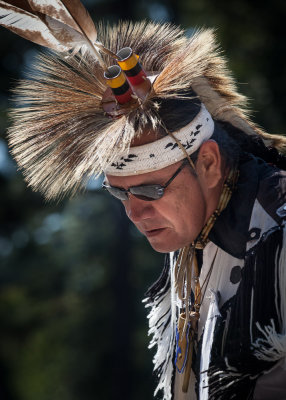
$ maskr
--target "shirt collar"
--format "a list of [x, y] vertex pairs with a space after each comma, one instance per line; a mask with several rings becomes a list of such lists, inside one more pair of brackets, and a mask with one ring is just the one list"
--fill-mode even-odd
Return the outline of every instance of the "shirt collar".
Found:
[[239, 165], [239, 178], [237, 183], [237, 187], [233, 193], [228, 205], [219, 217], [209, 235], [209, 239], [225, 251], [235, 257], [240, 258], [244, 258], [247, 242], [249, 239], [249, 235], [248, 231], [254, 202], [257, 196], [260, 181], [263, 176], [268, 175], [273, 168], [260, 159], [256, 158], [249, 154], [245, 154]]

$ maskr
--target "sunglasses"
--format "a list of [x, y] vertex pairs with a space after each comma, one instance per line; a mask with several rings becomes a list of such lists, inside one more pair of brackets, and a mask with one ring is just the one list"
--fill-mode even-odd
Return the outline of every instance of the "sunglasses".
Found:
[[111, 195], [118, 199], [122, 201], [128, 200], [129, 194], [130, 193], [135, 197], [141, 200], [147, 201], [151, 201], [159, 199], [164, 195], [164, 191], [175, 178], [182, 170], [187, 163], [188, 165], [188, 161], [189, 160], [185, 159], [179, 168], [175, 172], [165, 185], [154, 184], [150, 185], [143, 185], [135, 186], [125, 189], [118, 187], [111, 186], [103, 182], [102, 187], [108, 191]]

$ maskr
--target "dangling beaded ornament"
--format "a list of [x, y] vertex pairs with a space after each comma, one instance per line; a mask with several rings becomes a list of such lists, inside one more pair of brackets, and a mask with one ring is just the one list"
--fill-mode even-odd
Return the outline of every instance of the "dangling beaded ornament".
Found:
[[[182, 308], [179, 316], [176, 334], [176, 341], [177, 345], [175, 363], [178, 372], [184, 374], [182, 391], [186, 393], [188, 390], [189, 381], [191, 370], [194, 344], [197, 338], [197, 333], [198, 323], [200, 316], [200, 308], [212, 272], [213, 264], [211, 265], [201, 288], [199, 281], [199, 271], [196, 253], [196, 249], [204, 249], [209, 240], [208, 235], [218, 217], [226, 207], [230, 199], [238, 179], [239, 173], [238, 169], [232, 169], [229, 174], [227, 179], [224, 184], [217, 207], [205, 225], [197, 239], [190, 245], [180, 249], [175, 268], [176, 289], [178, 296], [182, 303]], [[192, 303], [191, 296], [192, 290], [194, 295]]]

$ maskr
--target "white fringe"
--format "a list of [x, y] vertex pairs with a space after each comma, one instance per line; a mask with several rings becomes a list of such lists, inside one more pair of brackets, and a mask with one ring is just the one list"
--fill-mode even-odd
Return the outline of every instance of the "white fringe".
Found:
[[[164, 288], [160, 290], [154, 301], [146, 304], [146, 307], [151, 307], [151, 310], [148, 316], [149, 322], [149, 330], [148, 334], [153, 336], [150, 343], [149, 348], [157, 346], [157, 350], [153, 359], [154, 367], [155, 372], [159, 367], [162, 368], [159, 378], [159, 382], [154, 393], [154, 397], [161, 389], [163, 392], [163, 400], [172, 400], [172, 395], [171, 391], [172, 377], [174, 372], [173, 359], [175, 340], [176, 308], [176, 304], [173, 280], [173, 266], [172, 253], [170, 256], [170, 274]], [[170, 282], [170, 288], [165, 292], [166, 288]], [[142, 301], [148, 301], [148, 298]], [[169, 320], [168, 325], [165, 324]]]
[[284, 225], [282, 249], [279, 257], [277, 252], [275, 261], [277, 266], [278, 283], [276, 287], [279, 288], [280, 300], [278, 311], [280, 315], [281, 325], [281, 333], [277, 333], [273, 320], [271, 318], [271, 325], [265, 326], [264, 330], [258, 322], [256, 325], [264, 337], [256, 340], [253, 346], [257, 349], [254, 354], [258, 359], [266, 361], [277, 361], [285, 357], [284, 369], [286, 369], [286, 228]]
[[254, 354], [258, 359], [271, 362], [280, 360], [281, 358], [286, 357], [286, 334], [278, 334], [276, 331], [273, 319], [271, 319], [271, 326], [269, 325], [262, 329], [259, 323], [256, 324], [257, 327], [261, 332], [264, 335], [265, 339], [257, 339], [253, 346], [258, 349], [260, 350], [256, 350]]

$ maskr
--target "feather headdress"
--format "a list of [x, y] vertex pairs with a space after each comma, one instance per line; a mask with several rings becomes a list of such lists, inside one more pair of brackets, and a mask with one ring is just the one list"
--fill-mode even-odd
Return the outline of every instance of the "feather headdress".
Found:
[[[284, 149], [286, 141], [282, 137], [264, 133], [250, 121], [246, 109], [246, 98], [237, 93], [234, 81], [226, 68], [226, 64], [217, 47], [213, 30], [198, 31], [188, 40], [184, 35], [184, 31], [171, 25], [150, 22], [132, 23], [124, 22], [114, 26], [100, 24], [95, 28], [92, 21], [79, 1], [51, 0], [48, 7], [45, 2], [34, 0], [17, 0], [12, 2], [0, 1], [1, 24], [32, 41], [51, 48], [57, 52], [39, 55], [31, 75], [14, 89], [17, 107], [10, 112], [13, 122], [9, 132], [9, 142], [12, 153], [32, 188], [40, 191], [49, 199], [73, 193], [84, 187], [90, 176], [100, 174], [118, 154], [129, 148], [132, 140], [141, 133], [146, 126], [155, 129], [162, 125], [158, 112], [160, 100], [185, 96], [193, 89], [215, 119], [229, 122], [249, 135], [261, 137], [266, 145]], [[158, 75], [150, 91], [144, 100], [123, 107], [124, 111], [119, 118], [113, 119], [104, 112], [102, 100], [107, 89], [104, 73], [107, 65], [113, 64], [109, 56], [128, 46], [138, 55], [145, 70]], [[15, 16], [18, 12], [26, 18], [22, 22]], [[34, 18], [39, 26], [32, 31]], [[84, 55], [78, 52], [80, 48], [87, 50]]]

